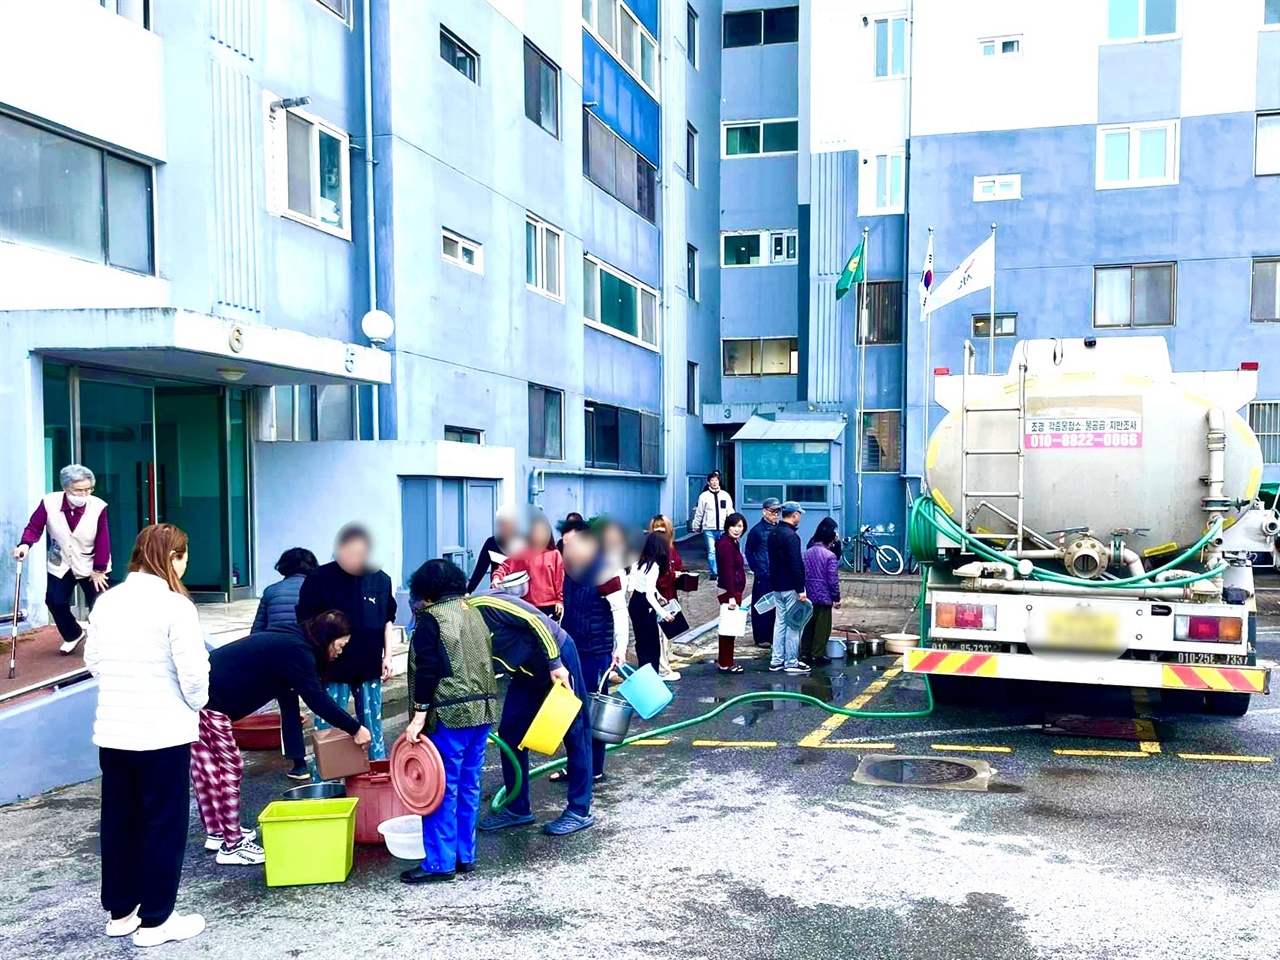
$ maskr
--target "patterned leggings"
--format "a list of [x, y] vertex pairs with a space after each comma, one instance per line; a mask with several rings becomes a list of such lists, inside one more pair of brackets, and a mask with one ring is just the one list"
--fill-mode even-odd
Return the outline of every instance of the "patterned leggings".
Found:
[[242, 755], [234, 740], [231, 719], [224, 714], [202, 708], [199, 714], [199, 739], [191, 745], [190, 775], [199, 811], [207, 834], [221, 836], [226, 847], [231, 847], [240, 841], [242, 834], [240, 822], [240, 791], [243, 768]]

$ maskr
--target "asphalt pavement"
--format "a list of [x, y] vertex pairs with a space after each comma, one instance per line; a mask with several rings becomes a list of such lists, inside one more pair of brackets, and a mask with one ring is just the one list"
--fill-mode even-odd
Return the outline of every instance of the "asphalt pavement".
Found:
[[[1245, 719], [1176, 712], [1187, 705], [1124, 689], [1031, 687], [994, 702], [942, 707], [920, 719], [837, 719], [809, 705], [775, 701], [730, 708], [714, 720], [610, 755], [608, 781], [597, 790], [595, 829], [554, 840], [530, 828], [481, 837], [479, 870], [447, 884], [408, 888], [396, 878], [405, 865], [377, 847], [358, 847], [354, 872], [344, 885], [267, 889], [261, 868], [218, 867], [200, 850], [195, 819], [179, 909], [204, 912], [210, 928], [196, 940], [155, 950], [158, 956], [225, 958], [441, 957], [454, 958], [661, 958], [983, 960], [1272, 960], [1280, 942], [1280, 862], [1276, 858], [1280, 701], [1259, 697]], [[118, 958], [135, 948], [103, 937], [97, 898], [97, 784], [89, 782], [0, 810], [0, 958]], [[892, 657], [824, 667], [806, 679], [770, 674], [749, 645], [738, 650], [748, 672], [738, 677], [718, 676], [705, 645], [686, 649], [676, 700], [661, 723], [706, 713], [747, 690], [792, 690], [874, 711], [917, 710], [926, 704], [922, 679], [901, 673]], [[855, 783], [859, 765], [878, 755], [974, 762], [980, 771], [957, 790]], [[279, 758], [254, 753], [245, 786], [247, 820], [288, 785]], [[540, 778], [532, 788], [536, 814], [549, 821], [563, 805], [562, 789]], [[1280, 643], [1273, 621], [1263, 632], [1261, 655], [1277, 660]], [[923, 763], [914, 772], [946, 777], [952, 768]], [[499, 784], [496, 756], [491, 754], [485, 789]], [[404, 715], [387, 720], [393, 736]], [[1046, 717], [1063, 733], [1045, 732]]]

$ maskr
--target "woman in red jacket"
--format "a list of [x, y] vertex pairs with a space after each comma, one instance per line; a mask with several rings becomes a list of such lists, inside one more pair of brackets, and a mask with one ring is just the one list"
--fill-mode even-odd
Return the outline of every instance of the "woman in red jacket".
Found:
[[[735, 512], [726, 518], [724, 535], [717, 540], [715, 549], [718, 572], [719, 602], [735, 610], [741, 605], [746, 586], [746, 572], [740, 542], [747, 529], [747, 521], [743, 514]], [[721, 634], [718, 639], [718, 671], [724, 674], [739, 674], [744, 672], [742, 667], [734, 662], [735, 637]]]
[[529, 578], [528, 591], [522, 598], [546, 615], [558, 620], [564, 612], [564, 567], [562, 554], [555, 547], [551, 525], [545, 517], [538, 517], [531, 522], [527, 546], [498, 566], [492, 577], [492, 586], [497, 587], [503, 578], [516, 572], [527, 572]]

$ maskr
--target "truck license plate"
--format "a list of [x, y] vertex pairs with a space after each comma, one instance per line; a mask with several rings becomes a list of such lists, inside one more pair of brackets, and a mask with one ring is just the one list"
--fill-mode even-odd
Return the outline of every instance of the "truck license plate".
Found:
[[1103, 654], [1116, 652], [1120, 648], [1119, 635], [1119, 621], [1115, 614], [1088, 610], [1050, 610], [1047, 620], [1046, 647], [1053, 650]]
[[1179, 652], [1177, 661], [1182, 664], [1232, 666], [1247, 666], [1247, 658], [1243, 655], [1236, 654], [1226, 655], [1218, 655], [1203, 653], [1197, 653]]

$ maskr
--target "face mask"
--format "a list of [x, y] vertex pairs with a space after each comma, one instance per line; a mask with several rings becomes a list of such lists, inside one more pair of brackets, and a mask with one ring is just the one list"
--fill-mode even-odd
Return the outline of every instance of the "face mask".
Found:
[[87, 504], [89, 497], [70, 494], [67, 494], [67, 499], [71, 505], [78, 508], [83, 507]]

